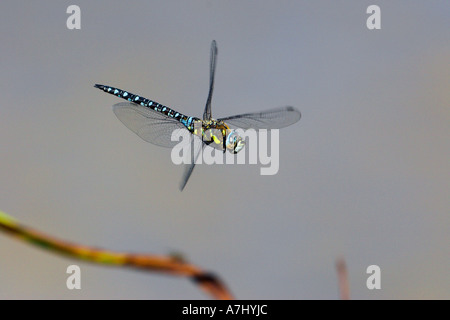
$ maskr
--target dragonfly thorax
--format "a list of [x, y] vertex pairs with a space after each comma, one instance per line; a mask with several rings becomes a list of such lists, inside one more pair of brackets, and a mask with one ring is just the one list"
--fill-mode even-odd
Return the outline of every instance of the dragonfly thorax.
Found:
[[194, 127], [193, 134], [201, 136], [203, 141], [207, 144], [223, 151], [227, 150], [233, 153], [239, 152], [245, 145], [245, 140], [234, 130], [229, 128], [229, 126], [225, 122], [218, 120], [212, 119], [210, 120], [199, 120], [194, 123]]

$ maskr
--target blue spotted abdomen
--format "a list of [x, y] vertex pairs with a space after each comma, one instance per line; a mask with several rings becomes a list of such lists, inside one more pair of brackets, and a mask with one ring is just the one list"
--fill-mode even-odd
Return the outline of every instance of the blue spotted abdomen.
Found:
[[151, 109], [155, 111], [163, 114], [169, 117], [179, 121], [190, 131], [194, 130], [193, 129], [193, 125], [195, 120], [200, 120], [197, 118], [189, 117], [174, 110], [168, 107], [151, 100], [135, 94], [131, 93], [127, 91], [112, 87], [98, 84], [96, 84], [95, 87], [103, 91], [124, 99], [128, 101]]

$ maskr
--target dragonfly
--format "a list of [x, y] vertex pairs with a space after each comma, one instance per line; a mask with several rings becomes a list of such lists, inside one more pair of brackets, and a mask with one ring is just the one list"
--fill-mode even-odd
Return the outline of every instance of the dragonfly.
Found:
[[180, 185], [180, 190], [183, 191], [194, 169], [197, 159], [203, 148], [209, 146], [236, 154], [245, 147], [245, 140], [235, 129], [280, 129], [291, 125], [300, 120], [301, 114], [296, 108], [289, 106], [275, 108], [260, 112], [240, 114], [216, 119], [212, 118], [211, 106], [218, 52], [217, 43], [214, 39], [211, 45], [209, 91], [202, 119], [185, 115], [155, 101], [133, 93], [107, 85], [95, 84], [95, 87], [105, 92], [126, 100], [128, 102], [123, 102], [113, 105], [113, 111], [119, 120], [128, 128], [144, 140], [155, 145], [172, 148], [180, 141], [172, 141], [171, 137], [174, 130], [180, 129], [187, 131], [191, 144], [191, 158], [185, 166], [183, 175]]

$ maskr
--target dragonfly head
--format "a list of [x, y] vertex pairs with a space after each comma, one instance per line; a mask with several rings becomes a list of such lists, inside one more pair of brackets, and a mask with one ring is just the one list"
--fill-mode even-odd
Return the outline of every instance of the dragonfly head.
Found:
[[241, 136], [237, 134], [235, 130], [228, 130], [227, 129], [228, 133], [226, 140], [226, 147], [230, 152], [234, 153], [238, 153], [245, 145], [245, 141]]

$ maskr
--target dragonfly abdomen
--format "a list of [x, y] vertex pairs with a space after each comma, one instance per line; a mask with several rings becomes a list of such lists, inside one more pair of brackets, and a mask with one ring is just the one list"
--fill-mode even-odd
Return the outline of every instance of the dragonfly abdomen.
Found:
[[130, 92], [113, 87], [104, 85], [96, 84], [95, 87], [106, 92], [128, 101], [151, 109], [155, 111], [163, 114], [179, 121], [184, 125], [191, 131], [193, 129], [194, 121], [199, 119], [193, 117], [189, 117], [170, 108], [166, 106], [154, 101], [132, 93]]

